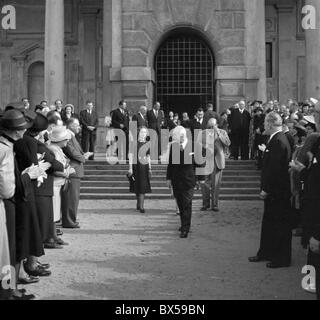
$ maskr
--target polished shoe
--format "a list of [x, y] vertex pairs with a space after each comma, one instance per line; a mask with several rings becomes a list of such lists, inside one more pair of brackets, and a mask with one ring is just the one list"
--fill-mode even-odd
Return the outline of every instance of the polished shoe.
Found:
[[25, 301], [31, 300], [35, 299], [35, 295], [31, 294], [23, 294], [20, 296], [13, 294], [12, 293], [11, 298], [10, 300]]
[[141, 210], [140, 206], [137, 205], [136, 208], [137, 211], [140, 211]]
[[289, 265], [284, 265], [272, 262], [268, 263], [267, 263], [266, 267], [272, 269], [283, 268], [287, 268], [291, 266]]
[[250, 257], [248, 258], [249, 262], [253, 262], [254, 263], [264, 261], [269, 261], [266, 259], [261, 258], [258, 256], [252, 256], [254, 257]]
[[144, 214], [146, 212], [145, 209], [140, 209], [140, 213]]
[[43, 269], [48, 270], [46, 269], [50, 269], [50, 264], [42, 263], [39, 262], [37, 263], [38, 265], [39, 266]]
[[180, 237], [181, 238], [187, 238], [188, 236], [188, 232], [181, 232]]
[[202, 207], [200, 211], [207, 211], [209, 208], [210, 207]]
[[66, 246], [70, 244], [65, 242], [60, 238], [57, 238], [56, 240], [55, 238], [55, 243], [60, 246]]
[[63, 249], [63, 247], [55, 242], [53, 241], [54, 242], [50, 242], [44, 243], [44, 248], [47, 249]]
[[41, 280], [38, 277], [28, 276], [24, 278], [19, 278], [18, 280], [18, 284], [23, 285], [25, 285], [37, 283]]
[[213, 206], [212, 211], [217, 212], [219, 212], [220, 211], [218, 207], [214, 207]]
[[76, 223], [72, 225], [63, 226], [64, 229], [79, 229], [80, 227], [79, 223]]
[[25, 266], [25, 270], [30, 276], [39, 277], [47, 277], [51, 275], [51, 271], [42, 269], [39, 267], [38, 266], [35, 270], [31, 270]]
[[61, 229], [57, 229], [56, 232], [57, 236], [62, 236], [63, 235], [63, 231]]

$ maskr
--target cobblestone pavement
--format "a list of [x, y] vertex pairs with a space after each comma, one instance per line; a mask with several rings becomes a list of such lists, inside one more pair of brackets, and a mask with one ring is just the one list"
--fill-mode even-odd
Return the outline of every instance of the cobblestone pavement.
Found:
[[194, 207], [192, 233], [188, 239], [179, 239], [179, 220], [176, 215], [173, 201], [146, 201], [147, 214], [141, 214], [135, 210], [135, 201], [122, 201], [81, 201], [79, 217], [81, 230], [66, 230], [63, 239], [71, 244], [62, 250], [47, 250], [46, 255], [40, 261], [52, 264], [52, 277], [42, 278], [39, 284], [28, 286], [29, 291], [36, 294], [38, 299], [133, 299], [155, 299], [160, 300], [183, 299], [314, 299], [314, 296], [304, 292], [301, 288], [301, 269], [306, 260], [306, 252], [300, 247], [298, 238], [293, 238], [293, 267], [279, 270], [270, 270], [265, 267], [265, 263], [249, 264], [247, 257], [255, 254], [259, 243], [260, 228], [262, 213], [262, 202], [222, 202], [220, 213], [207, 212], [203, 213], [199, 211], [201, 203], [195, 202]]

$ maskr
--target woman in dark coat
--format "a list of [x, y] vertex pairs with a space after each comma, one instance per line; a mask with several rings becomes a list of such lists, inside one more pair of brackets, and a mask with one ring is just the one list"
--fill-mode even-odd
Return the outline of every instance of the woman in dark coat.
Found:
[[[44, 269], [37, 259], [45, 254], [44, 252], [43, 243], [39, 220], [37, 212], [35, 193], [34, 188], [31, 186], [28, 191], [28, 198], [26, 202], [18, 202], [16, 207], [17, 241], [17, 260], [21, 261], [27, 258], [27, 262], [24, 266], [24, 270], [31, 276], [49, 276], [51, 272]], [[23, 139], [17, 141], [14, 145], [14, 149], [19, 170], [22, 172], [27, 168], [33, 165], [38, 166], [37, 149], [37, 141], [33, 138], [25, 134]], [[23, 272], [23, 265], [21, 269]]]
[[36, 180], [34, 183], [34, 187], [36, 200], [36, 204], [42, 238], [46, 249], [57, 249], [62, 248], [61, 245], [65, 244], [62, 240], [57, 237], [55, 226], [53, 220], [53, 204], [52, 200], [53, 194], [53, 172], [58, 171], [64, 172], [64, 168], [62, 164], [56, 160], [54, 155], [47, 147], [44, 143], [44, 138], [43, 133], [48, 127], [48, 121], [46, 117], [40, 114], [39, 114], [35, 120], [32, 128], [27, 131], [26, 135], [36, 140], [37, 146], [37, 154], [41, 156], [43, 161], [51, 164], [50, 168], [47, 172], [47, 177], [40, 185]]
[[132, 178], [130, 184], [130, 192], [136, 194], [137, 202], [137, 210], [140, 210], [141, 213], [145, 213], [144, 204], [145, 194], [151, 193], [151, 187], [150, 182], [151, 170], [150, 149], [150, 145], [147, 144], [148, 128], [142, 127], [139, 132], [138, 139], [136, 143], [132, 149], [134, 153], [129, 154], [129, 174]]

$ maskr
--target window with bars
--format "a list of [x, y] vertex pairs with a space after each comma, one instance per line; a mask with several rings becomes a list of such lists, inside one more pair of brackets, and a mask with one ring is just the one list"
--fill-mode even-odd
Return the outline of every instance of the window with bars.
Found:
[[212, 53], [206, 44], [197, 37], [190, 35], [178, 35], [167, 40], [159, 50], [156, 57], [156, 89], [158, 101], [162, 96], [179, 95], [200, 95], [213, 96], [213, 90], [214, 82], [213, 78], [214, 62]]

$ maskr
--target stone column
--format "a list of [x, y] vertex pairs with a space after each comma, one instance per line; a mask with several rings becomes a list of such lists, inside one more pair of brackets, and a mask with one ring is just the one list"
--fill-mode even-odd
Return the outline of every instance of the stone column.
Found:
[[13, 78], [14, 80], [13, 90], [14, 94], [13, 93], [14, 100], [19, 101], [21, 100], [21, 97], [26, 97], [25, 82], [25, 78], [24, 73], [26, 56], [24, 55], [16, 55], [12, 57], [13, 59], [16, 63], [16, 72]]
[[104, 0], [103, 15], [103, 107], [105, 115], [109, 115], [112, 109], [112, 84], [110, 80], [110, 71], [112, 67], [112, 0]]
[[118, 106], [118, 102], [123, 99], [122, 94], [121, 74], [122, 62], [122, 0], [112, 0], [112, 67], [110, 71], [110, 79], [112, 83], [112, 107], [115, 108]]
[[64, 99], [64, 88], [65, 84], [64, 67], [65, 60], [64, 55], [64, 0], [46, 0], [46, 10], [45, 33], [45, 97], [51, 105], [57, 99]]
[[247, 75], [247, 80], [257, 79], [257, 93], [255, 98], [259, 100], [265, 101], [267, 100], [266, 69], [266, 48], [265, 41], [266, 43], [265, 28], [265, 0], [245, 0], [246, 18], [246, 27], [247, 67], [248, 68]]
[[316, 29], [311, 29], [305, 30], [306, 42], [306, 90], [307, 98], [312, 97], [318, 99], [320, 98], [320, 0], [307, 0], [305, 5], [310, 5], [314, 7], [316, 15], [315, 17], [316, 25]]
[[275, 5], [278, 11], [278, 29], [279, 41], [278, 39], [279, 49], [278, 47], [279, 55], [278, 59], [279, 63], [278, 65], [279, 71], [279, 82], [278, 86], [279, 90], [279, 101], [286, 101], [290, 98], [297, 98], [297, 86], [292, 84], [296, 81], [291, 80], [297, 78], [297, 68], [296, 45], [296, 28], [295, 23], [296, 17], [294, 13], [294, 3], [291, 1], [281, 1]]
[[[97, 73], [97, 50], [97, 14], [98, 12], [96, 8], [84, 7], [81, 10], [83, 29], [83, 36], [81, 40], [80, 45], [82, 46], [81, 51], [81, 61], [80, 61], [82, 73], [81, 78], [81, 89], [80, 108], [82, 109], [85, 105], [85, 101], [90, 100], [97, 104], [96, 98], [97, 88], [97, 81], [96, 77]], [[97, 112], [100, 113], [98, 109], [102, 106], [97, 106]]]

